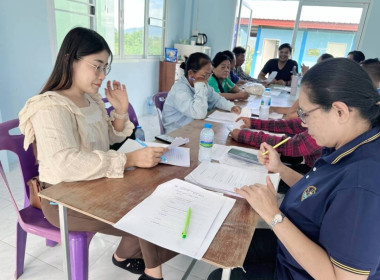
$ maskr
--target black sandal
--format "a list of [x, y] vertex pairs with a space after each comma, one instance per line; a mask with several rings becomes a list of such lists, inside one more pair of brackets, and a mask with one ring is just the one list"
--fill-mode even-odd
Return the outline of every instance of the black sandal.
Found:
[[143, 274], [145, 269], [145, 263], [143, 259], [139, 258], [125, 259], [127, 260], [121, 261], [117, 261], [114, 256], [113, 254], [112, 256], [112, 260], [113, 264], [132, 273], [137, 274]]
[[140, 280], [165, 280], [162, 278], [155, 278], [148, 275], [144, 273], [137, 279]]

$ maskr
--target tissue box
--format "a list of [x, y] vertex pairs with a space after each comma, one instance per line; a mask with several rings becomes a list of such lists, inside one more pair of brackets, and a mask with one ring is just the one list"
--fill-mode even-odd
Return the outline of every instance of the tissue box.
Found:
[[165, 61], [172, 62], [177, 62], [177, 58], [178, 50], [175, 48], [165, 48]]

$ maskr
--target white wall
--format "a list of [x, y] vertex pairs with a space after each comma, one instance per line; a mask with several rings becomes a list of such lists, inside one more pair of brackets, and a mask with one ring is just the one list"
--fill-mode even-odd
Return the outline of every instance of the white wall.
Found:
[[380, 0], [372, 0], [368, 14], [368, 18], [365, 27], [364, 25], [364, 30], [361, 42], [359, 46], [360, 50], [365, 54], [366, 58], [380, 58], [380, 37], [379, 33], [380, 21]]

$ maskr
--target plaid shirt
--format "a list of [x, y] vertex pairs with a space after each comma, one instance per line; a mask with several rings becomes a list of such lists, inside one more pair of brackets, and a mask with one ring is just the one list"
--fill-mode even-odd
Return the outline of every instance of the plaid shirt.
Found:
[[[277, 151], [283, 155], [295, 157], [303, 156], [307, 165], [311, 167], [313, 166], [315, 161], [321, 156], [322, 147], [318, 146], [316, 142], [308, 133], [307, 129], [301, 126], [301, 120], [297, 118], [290, 120], [267, 120], [251, 119], [251, 128], [277, 133], [284, 133], [293, 137], [285, 143], [277, 148]], [[247, 144], [257, 148], [259, 148], [261, 143], [265, 142], [273, 146], [288, 137], [286, 136], [280, 137], [267, 134], [261, 131], [259, 132], [255, 132], [248, 130], [240, 130], [238, 137], [238, 142]]]
[[234, 74], [238, 76], [240, 79], [245, 80], [252, 82], [258, 82], [258, 80], [251, 77], [251, 76], [244, 72], [241, 66], [240, 66], [236, 67], [236, 68], [232, 70]]

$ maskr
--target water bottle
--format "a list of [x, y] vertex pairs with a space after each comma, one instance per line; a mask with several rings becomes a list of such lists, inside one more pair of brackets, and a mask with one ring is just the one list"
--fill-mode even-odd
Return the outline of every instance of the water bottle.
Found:
[[271, 105], [271, 95], [270, 88], [266, 88], [262, 96], [260, 105], [269, 106]]
[[203, 128], [200, 134], [200, 138], [199, 155], [198, 160], [202, 162], [205, 161], [211, 161], [212, 149], [213, 144], [214, 140], [214, 132], [212, 129], [212, 124], [208, 123], [205, 123]]
[[264, 105], [260, 105], [259, 114], [259, 119], [262, 120], [268, 120], [269, 118], [269, 110], [270, 106]]
[[140, 140], [141, 141], [145, 141], [145, 134], [142, 128], [140, 127], [142, 126], [137, 126], [136, 129], [135, 134], [135, 138]]

